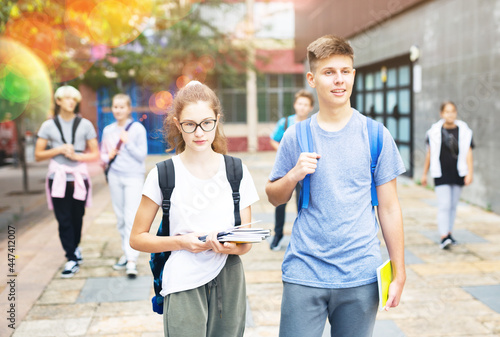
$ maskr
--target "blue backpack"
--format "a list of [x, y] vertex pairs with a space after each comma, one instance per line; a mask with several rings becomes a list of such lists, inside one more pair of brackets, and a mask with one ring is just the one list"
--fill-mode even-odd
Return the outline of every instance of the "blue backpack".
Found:
[[[159, 236], [169, 236], [170, 232], [169, 220], [170, 200], [175, 184], [175, 172], [172, 158], [156, 164], [158, 172], [159, 185], [163, 195], [162, 206], [163, 215], [162, 220], [156, 235]], [[226, 175], [231, 187], [234, 206], [235, 227], [241, 224], [240, 211], [239, 202], [240, 204], [240, 196], [239, 189], [241, 180], [243, 176], [242, 161], [238, 158], [224, 155], [226, 170]], [[170, 257], [171, 251], [159, 253], [152, 253], [151, 258], [149, 262], [151, 270], [153, 274], [153, 284], [155, 295], [152, 299], [152, 305], [153, 311], [159, 314], [163, 314], [163, 307], [164, 297], [160, 294], [162, 287], [163, 270], [167, 259]]]
[[[383, 125], [380, 123], [368, 117], [367, 118], [367, 127], [369, 139], [371, 158], [371, 190], [372, 206], [378, 206], [378, 200], [374, 178], [374, 174], [378, 159], [383, 146]], [[296, 134], [301, 152], [314, 152], [314, 144], [312, 136], [310, 122], [311, 124], [311, 118], [309, 118], [296, 124]], [[309, 204], [310, 192], [310, 173], [303, 180], [299, 200], [299, 212], [302, 208], [307, 209]]]

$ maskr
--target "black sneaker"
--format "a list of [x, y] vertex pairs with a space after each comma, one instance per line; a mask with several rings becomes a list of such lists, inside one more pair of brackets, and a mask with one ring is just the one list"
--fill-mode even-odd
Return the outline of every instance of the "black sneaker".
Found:
[[283, 237], [284, 236], [274, 236], [273, 240], [270, 246], [270, 249], [274, 251], [278, 251], [281, 250], [281, 245]]
[[126, 268], [127, 263], [127, 259], [124, 255], [122, 256], [121, 256], [119, 260], [113, 265], [113, 269], [116, 270], [125, 270]]
[[78, 262], [71, 260], [67, 262], [66, 261], [63, 272], [61, 273], [61, 277], [64, 278], [70, 278], [74, 276], [74, 274], [78, 272], [79, 271], [79, 267]]
[[457, 241], [450, 235], [452, 234], [449, 234], [448, 237], [452, 242], [452, 245], [457, 245]]
[[448, 249], [451, 244], [452, 244], [452, 240], [448, 237], [446, 237], [442, 239], [440, 244], [440, 248], [443, 249]]

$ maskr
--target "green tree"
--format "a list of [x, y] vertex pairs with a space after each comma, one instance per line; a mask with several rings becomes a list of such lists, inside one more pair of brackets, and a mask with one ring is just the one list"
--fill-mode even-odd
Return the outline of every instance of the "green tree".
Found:
[[[208, 83], [211, 87], [217, 86], [217, 81], [221, 81], [223, 85], [228, 85], [239, 79], [249, 65], [246, 59], [246, 49], [233, 47], [233, 40], [229, 34], [220, 31], [214, 24], [202, 18], [203, 7], [215, 7], [220, 6], [219, 0], [195, 6], [193, 11], [179, 19], [172, 19], [172, 12], [158, 11], [154, 14], [155, 25], [152, 30], [139, 35], [137, 39], [127, 45], [112, 49], [106, 58], [98, 61], [80, 78], [73, 83], [83, 83], [95, 89], [101, 86], [114, 86], [118, 83], [126, 83], [133, 80], [139, 85], [153, 91], [165, 90], [179, 79], [183, 75], [191, 79], [197, 79]], [[108, 78], [110, 73], [116, 76], [117, 80]], [[177, 12], [188, 12], [179, 6]], [[161, 1], [157, 1], [157, 8], [162, 8]], [[174, 2], [163, 0], [164, 4]]]

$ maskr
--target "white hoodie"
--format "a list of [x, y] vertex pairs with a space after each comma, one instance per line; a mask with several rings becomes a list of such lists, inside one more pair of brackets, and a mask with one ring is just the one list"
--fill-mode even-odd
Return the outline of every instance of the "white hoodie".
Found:
[[[438, 178], [442, 176], [440, 161], [441, 139], [441, 130], [444, 123], [444, 119], [440, 119], [439, 121], [433, 124], [427, 132], [427, 136], [429, 140], [430, 152], [430, 173], [433, 178]], [[466, 158], [469, 149], [471, 145], [472, 137], [472, 131], [465, 122], [456, 119], [455, 123], [459, 129], [458, 146], [459, 150], [458, 152], [457, 167], [458, 173], [460, 177], [465, 177], [468, 172], [468, 168]]]

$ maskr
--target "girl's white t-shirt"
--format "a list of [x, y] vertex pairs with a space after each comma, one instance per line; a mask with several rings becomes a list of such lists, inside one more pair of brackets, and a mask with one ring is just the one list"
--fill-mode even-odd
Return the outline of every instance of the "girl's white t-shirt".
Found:
[[[224, 158], [221, 154], [218, 172], [212, 178], [204, 180], [195, 177], [186, 169], [178, 155], [172, 157], [175, 170], [175, 187], [171, 196], [170, 219], [170, 236], [194, 232], [207, 233], [215, 230], [220, 231], [230, 228], [234, 225], [234, 207], [231, 187], [227, 179]], [[205, 284], [214, 279], [225, 265], [227, 254], [216, 253], [211, 250], [198, 253], [192, 253], [186, 250], [171, 251], [172, 252], [164, 267], [162, 288], [161, 295], [165, 296], [169, 294], [196, 288]], [[240, 186], [240, 209], [244, 209], [259, 200], [257, 191], [247, 167], [243, 164], [243, 176]], [[156, 165], [149, 173], [145, 182], [142, 194], [161, 206], [163, 197], [159, 185]]]

